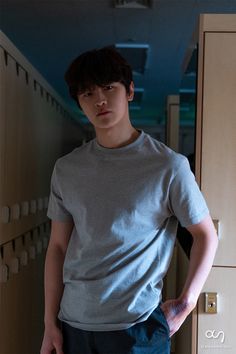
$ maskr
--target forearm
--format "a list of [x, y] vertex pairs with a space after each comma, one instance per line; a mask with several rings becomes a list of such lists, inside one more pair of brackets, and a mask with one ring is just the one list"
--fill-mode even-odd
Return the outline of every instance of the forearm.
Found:
[[49, 246], [46, 257], [45, 266], [45, 315], [44, 319], [46, 328], [48, 326], [55, 325], [57, 322], [57, 316], [59, 311], [60, 303], [63, 292], [63, 269], [64, 257], [65, 257], [64, 253], [60, 248], [55, 246], [51, 247]]
[[210, 271], [212, 266], [218, 242], [217, 236], [212, 222], [210, 217], [207, 217], [204, 221], [196, 225], [192, 225], [188, 229], [193, 236], [193, 245], [191, 250], [188, 271], [185, 283], [182, 292], [178, 298], [169, 300], [163, 303], [162, 308], [166, 316], [170, 329], [170, 335], [172, 336], [179, 328], [196, 305], [200, 293]]
[[211, 269], [213, 262], [218, 243], [218, 239], [213, 225], [210, 220], [208, 227], [208, 233], [201, 233], [201, 232], [194, 236], [193, 241], [192, 249], [191, 249], [189, 265], [187, 276], [183, 289], [179, 298], [188, 304], [193, 307], [195, 307], [198, 298], [202, 289]]

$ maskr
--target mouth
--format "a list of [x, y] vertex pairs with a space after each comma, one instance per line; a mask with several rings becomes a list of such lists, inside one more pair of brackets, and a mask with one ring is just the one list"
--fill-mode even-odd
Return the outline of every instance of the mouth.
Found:
[[97, 113], [97, 116], [101, 116], [109, 114], [111, 111], [104, 111]]

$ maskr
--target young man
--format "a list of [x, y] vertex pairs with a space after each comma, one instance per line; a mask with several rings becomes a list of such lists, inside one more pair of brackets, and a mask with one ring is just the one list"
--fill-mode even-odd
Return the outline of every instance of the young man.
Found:
[[[217, 237], [206, 204], [191, 172], [186, 157], [176, 153], [141, 130], [135, 129], [130, 122], [128, 103], [133, 99], [134, 91], [131, 67], [113, 48], [103, 48], [82, 54], [72, 62], [65, 76], [71, 94], [95, 128], [96, 138], [58, 160], [53, 171], [48, 215], [52, 220], [51, 236], [46, 258], [45, 271], [45, 331], [40, 354], [50, 354], [55, 350], [57, 354], [134, 354], [147, 353], [170, 354], [170, 337], [177, 331], [196, 304], [199, 294], [211, 268], [217, 245]], [[162, 280], [168, 269], [174, 245], [178, 221], [194, 236], [187, 278], [183, 289], [178, 298], [161, 303]]]

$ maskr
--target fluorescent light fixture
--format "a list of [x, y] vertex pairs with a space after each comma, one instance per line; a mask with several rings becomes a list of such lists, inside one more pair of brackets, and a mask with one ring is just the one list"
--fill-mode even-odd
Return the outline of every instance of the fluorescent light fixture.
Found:
[[146, 9], [151, 7], [151, 0], [115, 0], [114, 3], [114, 7], [117, 8], [121, 8], [125, 9], [129, 8], [136, 9]]
[[140, 110], [141, 110], [141, 107], [139, 106], [134, 105], [130, 105], [129, 109], [130, 107], [130, 110], [134, 111], [135, 109], [135, 111]]
[[115, 47], [118, 48], [132, 48], [145, 49], [149, 49], [149, 45], [147, 44], [130, 43], [129, 43], [119, 43], [115, 44]]
[[197, 91], [193, 88], [194, 89], [190, 88], [192, 89], [188, 88], [182, 88], [178, 91], [181, 93], [195, 94], [196, 92]]
[[131, 110], [140, 110], [141, 108], [141, 104], [143, 99], [144, 89], [145, 88], [135, 88], [134, 91], [134, 98], [132, 102], [130, 102], [129, 106]]
[[180, 107], [180, 111], [185, 112], [189, 112], [190, 111], [190, 107], [188, 106], [183, 106], [185, 107], [181, 106]]
[[137, 92], [142, 92], [143, 93], [144, 92], [144, 88], [134, 88], [134, 91]]
[[145, 71], [147, 67], [148, 57], [150, 51], [149, 50], [150, 48], [148, 44], [128, 43], [118, 43], [114, 45], [116, 46], [115, 47], [120, 54], [126, 59], [131, 66], [134, 74], [144, 74]]

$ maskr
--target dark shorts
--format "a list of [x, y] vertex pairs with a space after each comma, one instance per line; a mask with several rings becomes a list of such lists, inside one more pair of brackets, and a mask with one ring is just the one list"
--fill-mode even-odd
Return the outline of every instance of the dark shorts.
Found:
[[109, 331], [86, 331], [72, 327], [65, 322], [61, 322], [63, 338], [63, 346], [64, 354], [170, 354], [170, 347], [169, 328], [164, 315], [160, 307], [157, 307], [146, 321], [137, 324], [125, 330]]

